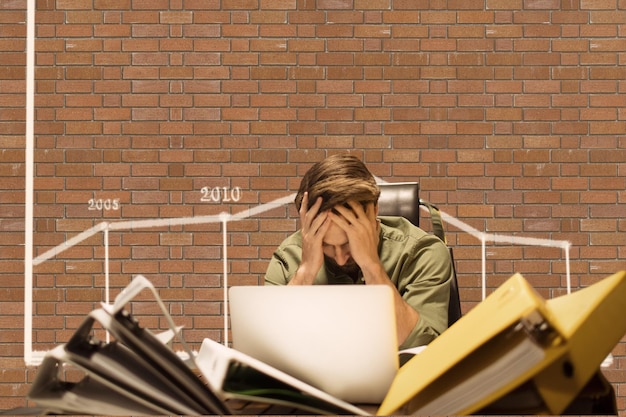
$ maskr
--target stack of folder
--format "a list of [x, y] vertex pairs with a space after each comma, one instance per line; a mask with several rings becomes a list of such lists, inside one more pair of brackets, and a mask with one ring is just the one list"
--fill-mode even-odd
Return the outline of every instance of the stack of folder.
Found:
[[[104, 305], [90, 314], [69, 342], [49, 351], [28, 394], [40, 414], [98, 414], [121, 415], [188, 414], [220, 414], [247, 413], [243, 408], [234, 407], [234, 399], [284, 407], [267, 413], [376, 414], [466, 415], [471, 414], [616, 414], [614, 391], [599, 370], [603, 360], [626, 333], [624, 302], [626, 298], [626, 272], [619, 272], [577, 292], [549, 300], [543, 299], [520, 274], [514, 275], [399, 370], [384, 400], [377, 411], [346, 403], [231, 349], [208, 341], [203, 344], [204, 359], [189, 349], [153, 286], [143, 277], [137, 277], [116, 299], [114, 305]], [[140, 326], [123, 307], [144, 288], [152, 290], [169, 324], [170, 334], [154, 335]], [[85, 378], [74, 383], [62, 379], [65, 365], [84, 371]], [[164, 343], [177, 334], [188, 356], [187, 362]], [[116, 341], [105, 343], [93, 338], [94, 324], [112, 333]]]
[[545, 301], [520, 274], [512, 277], [400, 369], [385, 399], [378, 410], [378, 415], [405, 414], [440, 415], [484, 413], [537, 414], [560, 414], [566, 411], [586, 387], [595, 381], [611, 390], [599, 371], [600, 364], [626, 332], [626, 315], [623, 310], [626, 297], [626, 272], [619, 272], [577, 292]]

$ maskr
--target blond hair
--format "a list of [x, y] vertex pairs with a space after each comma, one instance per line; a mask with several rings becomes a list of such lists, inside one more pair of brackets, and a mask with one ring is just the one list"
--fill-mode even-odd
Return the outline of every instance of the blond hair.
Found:
[[300, 210], [304, 193], [308, 192], [308, 209], [314, 204], [319, 196], [323, 199], [319, 212], [331, 209], [336, 205], [345, 204], [350, 201], [357, 201], [364, 205], [370, 203], [377, 203], [380, 192], [374, 177], [366, 167], [363, 162], [353, 155], [345, 154], [335, 154], [313, 165], [305, 174], [301, 181], [295, 200], [296, 208]]

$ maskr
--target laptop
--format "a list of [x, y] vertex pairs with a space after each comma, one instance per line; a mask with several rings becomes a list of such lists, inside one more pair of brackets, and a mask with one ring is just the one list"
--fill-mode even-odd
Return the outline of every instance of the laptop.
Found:
[[398, 370], [399, 365], [394, 307], [392, 289], [386, 286], [318, 285], [314, 286], [236, 286], [229, 290], [232, 339], [233, 348], [280, 370], [337, 398], [355, 404], [376, 404], [383, 400]]

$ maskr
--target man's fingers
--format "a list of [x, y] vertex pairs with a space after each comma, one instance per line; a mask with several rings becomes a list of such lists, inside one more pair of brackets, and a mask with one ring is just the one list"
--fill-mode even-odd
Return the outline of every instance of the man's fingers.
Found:
[[307, 211], [308, 203], [308, 192], [304, 192], [302, 201], [301, 202], [300, 213], [306, 212]]
[[309, 210], [308, 205], [308, 193], [305, 193], [303, 199], [302, 204], [300, 210], [300, 216], [302, 224], [302, 229], [307, 229], [316, 217], [318, 213], [318, 211], [322, 204], [322, 199], [323, 198], [319, 197]]
[[313, 233], [314, 235], [318, 235], [322, 230], [322, 228], [326, 225], [328, 218], [328, 212], [322, 212], [314, 218], [310, 225], [308, 229], [308, 231]]
[[340, 215], [334, 217], [343, 217], [348, 224], [353, 224], [367, 219], [366, 213], [363, 209], [362, 205], [358, 202], [354, 201], [349, 202], [349, 208], [342, 205], [338, 205], [334, 207], [335, 211]]

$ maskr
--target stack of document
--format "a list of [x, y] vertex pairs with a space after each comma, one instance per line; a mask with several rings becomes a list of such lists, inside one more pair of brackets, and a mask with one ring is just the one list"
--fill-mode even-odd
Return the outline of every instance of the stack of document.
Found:
[[[484, 300], [400, 369], [385, 399], [378, 410], [378, 414], [465, 415], [489, 411], [502, 414], [561, 414], [576, 398], [589, 381], [599, 373], [600, 365], [626, 332], [626, 317], [623, 304], [626, 299], [626, 272], [619, 272], [577, 292], [545, 301], [520, 274], [514, 275]], [[494, 403], [512, 393], [522, 393], [524, 399], [503, 404], [505, 410], [493, 408]]]
[[[623, 303], [626, 298], [626, 272], [619, 272], [577, 292], [545, 301], [520, 274], [514, 275], [433, 342], [399, 369], [381, 405], [374, 410], [348, 403], [263, 362], [206, 338], [198, 354], [189, 349], [152, 284], [140, 275], [117, 297], [113, 305], [104, 305], [91, 313], [69, 341], [47, 353], [27, 397], [37, 404], [39, 414], [152, 415], [259, 414], [313, 414], [390, 415], [394, 414], [461, 415], [480, 413], [523, 414], [562, 414], [591, 381], [604, 380], [599, 372], [599, 366], [626, 332]], [[152, 291], [169, 324], [170, 331], [157, 336], [141, 326], [124, 307], [145, 287]], [[187, 354], [186, 360], [172, 350], [166, 342], [178, 336]], [[115, 341], [105, 343], [94, 338], [94, 325], [110, 332]], [[69, 380], [63, 378], [69, 368], [81, 371], [83, 378]]]
[[[170, 334], [155, 335], [140, 326], [123, 307], [144, 288], [149, 288], [154, 292], [163, 311], [168, 313], [151, 283], [140, 275], [117, 297], [114, 305], [104, 305], [90, 314], [70, 340], [47, 353], [28, 395], [45, 414], [101, 414], [117, 415], [182, 414], [187, 415], [210, 414], [228, 414], [229, 410], [217, 396], [206, 387], [186, 363], [164, 343], [181, 329], [174, 326], [170, 316], [166, 314], [171, 327]], [[115, 341], [106, 343], [96, 339], [93, 331], [95, 325], [113, 335]], [[67, 369], [78, 370], [83, 377], [77, 381], [68, 381], [63, 378]]]
[[[28, 395], [37, 405], [37, 414], [147, 415], [162, 415], [253, 414], [264, 412], [275, 414], [341, 414], [366, 415], [371, 413], [330, 395], [265, 364], [210, 340], [205, 340], [198, 358], [187, 346], [181, 333], [181, 328], [175, 326], [169, 313], [152, 284], [142, 276], [138, 276], [116, 299], [114, 305], [104, 305], [90, 314], [69, 341], [47, 353]], [[141, 326], [123, 307], [146, 287], [152, 291], [170, 326], [170, 331], [156, 335]], [[175, 353], [167, 344], [176, 335], [185, 347], [188, 360]], [[110, 332], [115, 340], [109, 344], [94, 338], [94, 327]], [[82, 378], [75, 382], [63, 379], [66, 370], [71, 369], [81, 371]], [[216, 378], [226, 382], [223, 389], [235, 389], [241, 395], [232, 395], [224, 391], [214, 389]]]

